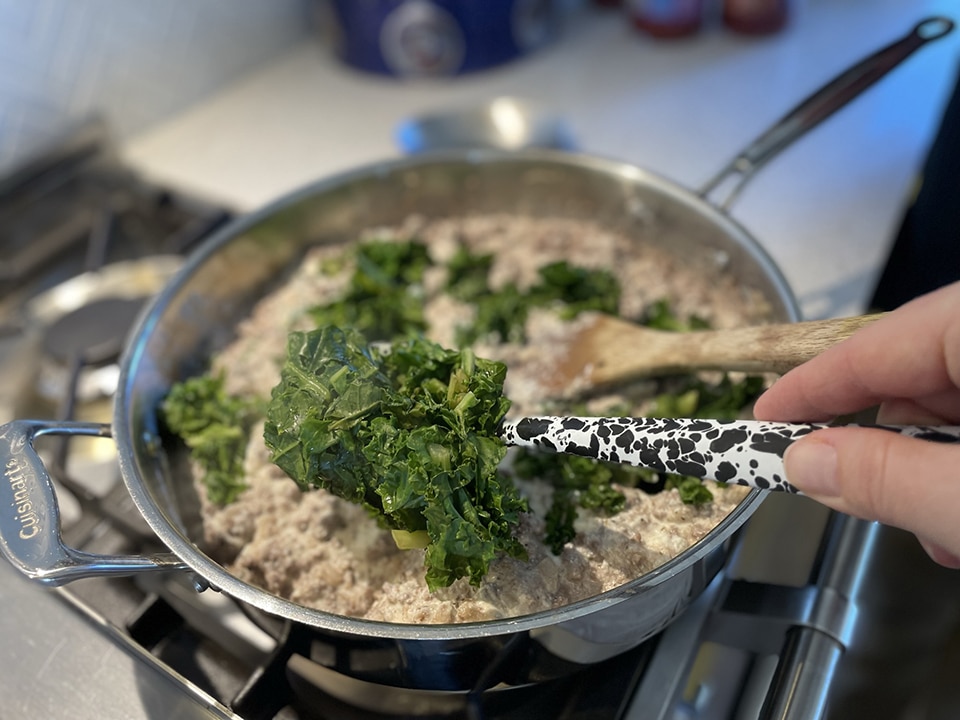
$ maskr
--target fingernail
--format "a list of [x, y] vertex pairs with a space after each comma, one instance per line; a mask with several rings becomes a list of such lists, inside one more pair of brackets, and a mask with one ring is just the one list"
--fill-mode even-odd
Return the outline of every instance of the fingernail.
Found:
[[833, 446], [812, 438], [792, 444], [784, 454], [784, 462], [787, 479], [805, 494], [824, 497], [834, 497], [840, 495], [840, 490], [837, 475], [837, 453]]

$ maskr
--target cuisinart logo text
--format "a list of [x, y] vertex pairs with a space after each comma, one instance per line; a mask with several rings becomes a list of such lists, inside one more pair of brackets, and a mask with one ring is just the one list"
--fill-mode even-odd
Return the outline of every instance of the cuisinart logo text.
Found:
[[16, 518], [20, 525], [19, 537], [24, 540], [28, 540], [36, 536], [40, 531], [39, 518], [34, 509], [34, 505], [30, 497], [30, 470], [24, 468], [15, 457], [7, 461], [4, 472], [4, 476], [9, 483], [12, 494], [12, 506], [16, 513]]

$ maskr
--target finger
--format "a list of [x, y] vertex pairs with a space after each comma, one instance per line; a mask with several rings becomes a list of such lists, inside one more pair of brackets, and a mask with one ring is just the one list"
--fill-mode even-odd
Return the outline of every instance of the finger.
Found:
[[916, 400], [908, 399], [900, 399], [886, 400], [880, 405], [877, 415], [877, 422], [883, 424], [890, 424], [943, 425], [960, 423], [960, 393], [945, 393], [932, 398]]
[[933, 561], [945, 567], [952, 569], [960, 569], [960, 557], [950, 552], [942, 546], [931, 542], [922, 536], [918, 536], [918, 540], [925, 551]]
[[910, 438], [882, 430], [847, 427], [819, 430], [793, 444], [784, 455], [785, 468], [788, 479], [806, 494], [841, 512], [899, 527], [925, 538], [930, 546], [937, 546], [950, 555], [960, 556], [960, 524], [957, 520], [960, 504], [960, 446]]
[[953, 391], [960, 385], [960, 321], [954, 309], [960, 305], [960, 282], [912, 301], [780, 378], [756, 403], [754, 413], [759, 419], [778, 420], [821, 420], [860, 410], [891, 398], [929, 398], [939, 393]]

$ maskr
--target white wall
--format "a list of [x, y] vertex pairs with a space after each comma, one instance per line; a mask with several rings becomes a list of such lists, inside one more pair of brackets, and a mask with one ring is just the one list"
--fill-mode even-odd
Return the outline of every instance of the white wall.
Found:
[[257, 66], [280, 55], [310, 32], [304, 0], [0, 0], [0, 175], [93, 115], [104, 117], [118, 138], [139, 131], [200, 99]]

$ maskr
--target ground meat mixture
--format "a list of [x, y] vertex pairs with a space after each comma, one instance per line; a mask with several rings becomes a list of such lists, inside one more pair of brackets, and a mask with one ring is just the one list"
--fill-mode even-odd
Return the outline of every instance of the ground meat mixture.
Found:
[[[479, 588], [462, 581], [432, 593], [425, 588], [422, 550], [401, 551], [363, 510], [321, 490], [303, 493], [280, 469], [270, 463], [260, 427], [254, 429], [246, 457], [247, 488], [235, 502], [221, 508], [207, 501], [202, 487], [204, 531], [208, 552], [238, 577], [297, 603], [337, 614], [402, 623], [452, 623], [499, 619], [557, 607], [612, 589], [657, 567], [703, 537], [742, 500], [747, 490], [739, 487], [714, 487], [714, 502], [698, 507], [683, 504], [675, 490], [652, 494], [627, 487], [625, 510], [609, 517], [580, 510], [577, 537], [556, 556], [542, 544], [544, 518], [552, 490], [543, 483], [517, 481], [532, 507], [519, 524], [518, 537], [527, 549], [529, 560], [497, 559]], [[712, 257], [697, 263], [588, 222], [492, 215], [428, 221], [414, 216], [400, 227], [371, 229], [370, 237], [405, 239], [416, 237], [425, 242], [436, 264], [425, 277], [425, 310], [432, 340], [453, 348], [456, 327], [471, 320], [472, 309], [444, 294], [445, 263], [462, 243], [475, 252], [495, 254], [490, 284], [516, 283], [522, 289], [537, 281], [537, 267], [563, 259], [576, 266], [608, 269], [616, 275], [622, 288], [621, 315], [638, 318], [650, 303], [666, 298], [680, 317], [696, 313], [718, 328], [762, 321], [769, 311], [758, 295], [734, 283]], [[214, 369], [225, 373], [228, 393], [267, 397], [277, 381], [289, 330], [310, 328], [305, 309], [339, 298], [351, 267], [332, 272], [324, 269], [335, 260], [343, 266], [344, 248], [327, 246], [314, 249], [287, 283], [264, 299], [240, 327], [237, 338], [215, 358]], [[528, 342], [522, 346], [485, 341], [474, 348], [478, 355], [504, 361], [509, 366], [505, 392], [513, 402], [511, 417], [542, 412], [544, 395], [538, 380], [548, 368], [552, 347], [571, 327], [548, 311], [533, 311], [527, 324]], [[638, 413], [644, 396], [658, 389], [651, 382], [628, 398]], [[624, 396], [597, 398], [587, 410], [598, 414]]]

